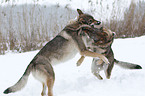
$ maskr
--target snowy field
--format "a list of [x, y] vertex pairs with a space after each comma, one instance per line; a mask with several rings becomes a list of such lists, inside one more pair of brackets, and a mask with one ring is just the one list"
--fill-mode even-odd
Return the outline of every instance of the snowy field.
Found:
[[[76, 66], [76, 62], [80, 56], [77, 54], [75, 58], [67, 62], [57, 65], [53, 66], [55, 71], [56, 77], [55, 83], [53, 91], [54, 91], [54, 96], [145, 96], [145, 91], [144, 93], [145, 87], [145, 50], [144, 52], [145, 46], [145, 36], [140, 37], [127, 39], [115, 39], [115, 40], [112, 47], [113, 47], [114, 52], [116, 59], [117, 59], [134, 63], [141, 65], [143, 69], [141, 70], [131, 70], [121, 69], [120, 67], [116, 66], [114, 67], [111, 78], [110, 80], [106, 79], [104, 74], [102, 71], [101, 75], [105, 78], [101, 81], [91, 74], [90, 67], [92, 58], [86, 58], [82, 65], [83, 66], [78, 67]], [[0, 96], [40, 96], [42, 88], [42, 86], [40, 82], [35, 79], [34, 79], [32, 75], [30, 75], [28, 82], [25, 88], [20, 91], [6, 95], [3, 94], [3, 91], [8, 87], [16, 83], [19, 78], [21, 77], [27, 66], [32, 59], [37, 53], [39, 51], [31, 51], [33, 52], [19, 53], [10, 53], [10, 52], [5, 55], [1, 55], [0, 58], [1, 63], [0, 64], [1, 65], [0, 70]]]

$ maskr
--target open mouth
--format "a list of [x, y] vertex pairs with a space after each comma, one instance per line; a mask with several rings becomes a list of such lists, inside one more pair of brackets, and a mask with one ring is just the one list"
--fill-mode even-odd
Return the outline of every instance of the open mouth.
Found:
[[90, 27], [94, 28], [94, 23], [93, 23], [89, 25], [92, 26]]

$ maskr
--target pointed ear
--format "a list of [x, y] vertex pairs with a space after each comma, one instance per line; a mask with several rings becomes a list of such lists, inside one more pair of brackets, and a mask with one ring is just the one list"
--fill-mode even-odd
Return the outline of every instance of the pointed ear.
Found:
[[77, 9], [78, 14], [81, 15], [84, 13], [79, 9]]

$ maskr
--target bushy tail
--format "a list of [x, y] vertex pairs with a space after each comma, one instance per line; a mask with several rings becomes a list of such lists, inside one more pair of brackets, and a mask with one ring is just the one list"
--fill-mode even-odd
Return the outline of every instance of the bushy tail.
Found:
[[29, 64], [23, 75], [16, 84], [6, 89], [3, 93], [6, 94], [10, 93], [15, 92], [22, 89], [26, 84], [31, 71], [31, 67], [32, 69], [31, 64]]
[[143, 68], [139, 65], [131, 63], [121, 61], [114, 59], [114, 61], [116, 64], [117, 65], [123, 68], [128, 69], [141, 69]]

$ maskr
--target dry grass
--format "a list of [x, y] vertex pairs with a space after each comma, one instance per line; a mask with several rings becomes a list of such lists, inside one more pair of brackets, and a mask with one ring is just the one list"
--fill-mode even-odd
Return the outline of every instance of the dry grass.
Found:
[[[4, 54], [7, 50], [10, 50], [18, 52], [22, 52], [34, 50], [39, 49], [48, 41], [58, 33], [67, 23], [67, 21], [76, 16], [76, 11], [70, 9], [67, 5], [63, 7], [58, 4], [53, 6], [44, 6], [46, 5], [41, 6], [38, 4], [30, 5], [24, 4], [26, 5], [21, 5], [3, 6], [5, 7], [0, 6], [0, 54]], [[112, 30], [116, 32], [117, 36], [117, 38], [123, 38], [140, 36], [145, 35], [145, 10], [142, 9], [145, 9], [145, 1], [141, 1], [135, 4], [132, 2], [129, 8], [130, 9], [126, 9], [124, 15], [124, 19], [122, 20], [116, 20], [116, 16], [111, 16], [114, 17], [110, 20], [106, 20], [109, 22], [103, 24]], [[113, 12], [116, 12], [115, 8], [114, 8]], [[18, 9], [17, 11], [15, 10]]]
[[141, 1], [136, 4], [132, 2], [131, 3], [131, 4], [128, 10], [127, 8], [124, 14], [124, 19], [122, 20], [109, 20], [111, 21], [104, 24], [106, 26], [115, 32], [116, 32], [117, 36], [117, 38], [121, 38], [136, 37], [140, 36], [145, 35], [145, 10], [142, 9], [145, 9], [145, 2], [143, 1]]
[[[67, 7], [63, 7], [55, 5], [53, 6], [49, 6], [36, 4], [32, 5], [25, 4], [23, 5], [17, 5], [3, 6], [5, 7], [0, 6], [0, 54], [3, 54], [8, 50], [19, 52], [24, 52], [38, 49], [42, 48], [42, 46], [59, 32], [61, 31], [63, 27], [67, 24], [67, 21], [76, 16], [76, 15], [75, 11], [72, 10]], [[61, 14], [60, 12], [61, 10]]]

